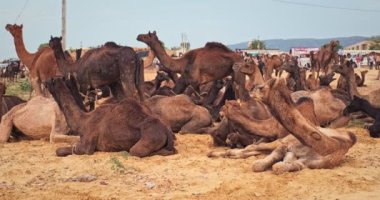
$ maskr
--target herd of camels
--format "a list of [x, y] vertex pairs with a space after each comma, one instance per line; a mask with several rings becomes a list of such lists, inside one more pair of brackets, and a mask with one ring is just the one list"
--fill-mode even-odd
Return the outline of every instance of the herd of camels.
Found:
[[[190, 133], [209, 134], [215, 146], [226, 146], [231, 148], [226, 150], [210, 150], [208, 157], [244, 158], [260, 155], [268, 155], [253, 162], [253, 172], [271, 170], [277, 174], [305, 169], [332, 168], [340, 164], [349, 150], [357, 141], [355, 134], [339, 127], [345, 126], [359, 112], [373, 119], [368, 128], [371, 137], [380, 137], [380, 109], [370, 96], [377, 95], [378, 91], [365, 96], [360, 94], [357, 89], [365, 84], [366, 70], [357, 76], [349, 62], [337, 54], [338, 41], [332, 41], [311, 55], [312, 70], [308, 77], [305, 69], [298, 67], [296, 58], [286, 54], [264, 57], [265, 67], [262, 72], [253, 60], [246, 60], [238, 53], [232, 51], [221, 43], [209, 42], [203, 47], [189, 51], [179, 58], [169, 57], [155, 31], [138, 35], [136, 39], [150, 47], [149, 59], [144, 61], [133, 48], [108, 42], [100, 47], [89, 50], [76, 61], [62, 49], [61, 37], [50, 37], [49, 46], [32, 53], [26, 50], [23, 39], [22, 25], [8, 25], [4, 28], [13, 36], [16, 51], [19, 58], [27, 67], [35, 95], [28, 102], [14, 96], [5, 96], [5, 85], [0, 83], [1, 104], [0, 143], [12, 140], [50, 138], [50, 142], [65, 142], [71, 144], [56, 150], [56, 156], [92, 154], [96, 151], [128, 151], [131, 155], [141, 157], [156, 155], [170, 155], [177, 154], [175, 133]], [[150, 65], [154, 56], [159, 59], [161, 66], [154, 80], [144, 82], [144, 66]], [[334, 73], [339, 73], [338, 87], [334, 89], [329, 85], [334, 79]], [[109, 97], [91, 91], [108, 91]], [[94, 106], [88, 107], [86, 101], [94, 101]], [[281, 71], [286, 71], [286, 77], [281, 75]]]

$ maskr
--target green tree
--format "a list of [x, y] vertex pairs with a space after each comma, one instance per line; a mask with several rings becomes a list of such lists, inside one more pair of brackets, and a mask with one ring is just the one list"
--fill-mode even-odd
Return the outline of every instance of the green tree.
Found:
[[266, 49], [266, 46], [264, 41], [258, 40], [254, 40], [250, 42], [248, 46], [248, 49]]
[[369, 48], [371, 50], [380, 50], [380, 36], [375, 36], [377, 37], [371, 37], [370, 40], [372, 43]]

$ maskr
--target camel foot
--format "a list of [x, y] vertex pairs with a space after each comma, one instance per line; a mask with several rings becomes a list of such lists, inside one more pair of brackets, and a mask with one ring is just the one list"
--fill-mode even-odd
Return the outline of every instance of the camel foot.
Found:
[[60, 157], [66, 157], [64, 156], [72, 155], [73, 153], [73, 148], [71, 147], [60, 147], [62, 148], [57, 148], [56, 151], [56, 155]]

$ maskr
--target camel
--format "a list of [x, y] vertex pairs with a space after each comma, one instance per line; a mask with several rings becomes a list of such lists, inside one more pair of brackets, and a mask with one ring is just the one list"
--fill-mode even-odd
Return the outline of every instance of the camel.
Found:
[[[35, 95], [42, 95], [46, 96], [47, 95], [43, 89], [41, 84], [45, 81], [51, 78], [60, 74], [55, 57], [51, 48], [47, 47], [43, 48], [39, 50], [35, 53], [31, 53], [26, 50], [23, 39], [23, 32], [22, 34], [23, 25], [18, 25], [14, 24], [14, 25], [7, 24], [5, 29], [10, 32], [14, 39], [15, 46], [17, 54], [20, 59], [24, 65], [28, 68], [31, 82], [33, 90], [35, 91]], [[73, 62], [72, 57], [65, 55], [68, 62]]]
[[300, 113], [296, 108], [290, 96], [291, 91], [287, 87], [284, 79], [272, 79], [266, 83], [264, 87], [261, 89], [262, 99], [270, 107], [273, 114], [276, 118], [291, 134], [284, 138], [268, 143], [263, 143], [250, 145], [243, 149], [233, 149], [220, 153], [210, 152], [208, 156], [220, 156], [236, 158], [245, 158], [250, 156], [259, 155], [267, 152], [271, 152], [267, 157], [255, 161], [253, 165], [253, 171], [258, 172], [264, 171], [271, 168], [275, 174], [281, 174], [287, 172], [299, 171], [305, 168], [315, 169], [328, 168], [332, 168], [341, 164], [347, 152], [356, 142], [356, 138], [354, 134], [348, 131], [322, 128], [313, 124]]
[[233, 69], [235, 72], [239, 72], [248, 76], [249, 78], [249, 80], [246, 85], [246, 89], [249, 91], [252, 91], [255, 87], [264, 83], [264, 80], [262, 75], [258, 67], [254, 61], [253, 60], [249, 60], [243, 63], [235, 63], [233, 67]]
[[[355, 81], [357, 86], [360, 87], [364, 86], [365, 78], [365, 77], [368, 72], [368, 70], [365, 70], [360, 72], [361, 74], [361, 78], [356, 72], [355, 75]], [[343, 90], [348, 91], [348, 87], [346, 79], [345, 80], [344, 76], [340, 76], [338, 80], [337, 87], [337, 89], [339, 89]]]
[[62, 37], [51, 37], [49, 44], [50, 48], [53, 49], [54, 55], [57, 61], [59, 69], [66, 75], [69, 74], [76, 74], [81, 93], [86, 93], [85, 91], [89, 88], [98, 88], [107, 85], [110, 87], [113, 96], [119, 101], [126, 97], [130, 97], [142, 101], [144, 98], [141, 86], [143, 83], [143, 69], [141, 63], [133, 49], [129, 47], [120, 46], [112, 42], [108, 42], [104, 46], [87, 51], [79, 61], [72, 63], [68, 62], [65, 58], [61, 43]]
[[152, 33], [138, 35], [137, 40], [146, 43], [153, 51], [162, 65], [162, 70], [181, 74], [181, 76], [173, 90], [177, 94], [183, 93], [189, 84], [199, 93], [199, 86], [208, 82], [219, 80], [229, 75], [233, 74], [233, 79], [237, 85], [236, 88], [239, 98], [244, 99], [248, 98], [249, 94], [245, 89], [245, 80], [243, 76], [236, 75], [232, 70], [233, 64], [240, 62], [244, 62], [243, 58], [237, 53], [232, 51], [222, 44], [221, 43], [209, 42], [202, 48], [191, 50], [178, 59], [171, 58], [166, 52], [162, 45], [162, 43], [158, 38], [155, 31]]
[[108, 152], [117, 151], [128, 151], [132, 156], [143, 157], [154, 155], [171, 155], [177, 152], [174, 146], [174, 135], [169, 128], [158, 119], [149, 114], [149, 109], [141, 105], [135, 100], [131, 98], [126, 98], [118, 103], [103, 105], [93, 111], [88, 113], [83, 111], [80, 107], [72, 94], [75, 93], [79, 94], [78, 90], [74, 91], [76, 83], [72, 78], [65, 81], [61, 78], [57, 78], [46, 82], [48, 89], [64, 114], [69, 127], [80, 135], [80, 141], [72, 146], [68, 147], [61, 147], [56, 150], [57, 156], [65, 156], [73, 154], [81, 155], [85, 154], [90, 155], [97, 151], [104, 151]]
[[[155, 73], [157, 73], [155, 79], [151, 81], [145, 81], [143, 84], [143, 90], [146, 97], [150, 97], [155, 95], [159, 95], [172, 96], [176, 94], [172, 91], [172, 88], [167, 85], [170, 85], [170, 80], [171, 80], [169, 76], [166, 72], [160, 70]], [[162, 94], [161, 92], [165, 92], [163, 91], [168, 91], [169, 93]], [[166, 85], [162, 86], [164, 82], [164, 84]]]
[[338, 64], [338, 59], [339, 57], [337, 53], [339, 44], [339, 41], [337, 40], [333, 40], [328, 44], [323, 45], [317, 53], [315, 62], [317, 71], [317, 77], [319, 77], [319, 73], [321, 68], [326, 75], [328, 72], [328, 66], [330, 62], [334, 60], [336, 64], [337, 62]]
[[361, 111], [365, 112], [368, 115], [372, 118], [376, 120], [375, 121], [373, 125], [367, 126], [368, 131], [369, 129], [370, 135], [371, 137], [378, 138], [380, 137], [380, 108], [374, 106], [370, 104], [370, 102], [365, 99], [355, 96], [354, 95], [353, 99], [347, 107], [343, 111], [345, 115], [347, 115], [354, 112]]
[[194, 104], [191, 99], [187, 95], [181, 94], [182, 95], [170, 96], [165, 96], [157, 95], [147, 99], [144, 102], [144, 106], [145, 105], [156, 115], [165, 123], [170, 126], [173, 132], [186, 133], [202, 133], [202, 128], [208, 127], [212, 124], [212, 120], [211, 116], [206, 108]]
[[282, 72], [281, 68], [280, 68], [283, 64], [283, 62], [279, 55], [275, 55], [270, 56], [272, 57], [264, 56], [265, 68], [264, 76], [264, 80], [268, 80], [272, 78], [272, 75], [274, 69], [275, 71], [275, 76], [281, 76]]
[[12, 131], [13, 126], [25, 135], [33, 139], [40, 139], [49, 138], [50, 143], [62, 142], [66, 142], [71, 143], [79, 140], [79, 136], [72, 136], [62, 112], [59, 109], [57, 105], [53, 99], [40, 96], [35, 96], [27, 102], [19, 104], [13, 107], [10, 111], [3, 115], [0, 125], [0, 142], [4, 142], [8, 141]]

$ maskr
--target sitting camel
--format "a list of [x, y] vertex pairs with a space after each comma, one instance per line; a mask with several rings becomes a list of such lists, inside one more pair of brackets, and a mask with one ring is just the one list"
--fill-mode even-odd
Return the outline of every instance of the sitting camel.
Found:
[[187, 95], [183, 95], [169, 96], [165, 96], [157, 95], [152, 97], [145, 100], [144, 103], [147, 107], [165, 123], [170, 126], [173, 132], [186, 133], [202, 133], [202, 128], [209, 127], [212, 123], [212, 119], [210, 114], [207, 109], [201, 106], [195, 105], [191, 99]]
[[7, 142], [11, 134], [13, 127], [17, 128], [24, 135], [30, 137], [28, 138], [37, 139], [50, 138], [50, 143], [61, 142], [65, 142], [72, 143], [79, 140], [79, 136], [73, 136], [69, 135], [70, 132], [63, 114], [59, 109], [57, 105], [53, 99], [47, 98], [40, 96], [35, 96], [27, 102], [19, 104], [13, 107], [10, 111], [3, 115], [0, 125], [0, 142]]
[[[357, 86], [360, 87], [364, 86], [365, 78], [365, 77], [368, 72], [368, 70], [365, 70], [360, 72], [361, 73], [361, 77], [357, 74], [355, 72], [355, 81]], [[343, 90], [348, 91], [348, 84], [344, 76], [342, 75], [338, 78], [337, 89], [339, 89]]]
[[271, 152], [268, 156], [263, 159], [255, 161], [253, 165], [253, 171], [258, 172], [264, 171], [271, 167], [275, 174], [280, 174], [286, 172], [300, 171], [304, 168], [316, 169], [325, 168], [332, 168], [337, 166], [341, 163], [349, 149], [356, 143], [356, 138], [354, 134], [348, 131], [329, 129], [318, 127], [311, 123], [298, 111], [290, 97], [291, 92], [287, 87], [284, 79], [272, 79], [261, 89], [262, 99], [270, 107], [273, 114], [278, 120], [291, 134], [284, 138], [270, 143], [263, 143], [250, 145], [243, 149], [235, 149], [220, 153], [216, 152], [210, 152], [209, 157], [222, 156], [236, 158], [245, 158], [250, 156], [262, 154], [266, 152]]
[[370, 102], [365, 99], [355, 96], [354, 95], [353, 99], [347, 107], [343, 111], [346, 116], [347, 114], [359, 111], [363, 111], [364, 112], [375, 120], [374, 124], [367, 127], [370, 133], [370, 136], [375, 138], [379, 138], [380, 136], [380, 108], [374, 106], [370, 104]]
[[86, 154], [90, 155], [97, 151], [104, 151], [108, 152], [117, 151], [128, 151], [132, 156], [144, 157], [154, 155], [171, 155], [177, 152], [174, 146], [174, 135], [169, 128], [158, 119], [149, 114], [149, 110], [140, 104], [135, 99], [128, 98], [113, 104], [102, 105], [93, 111], [88, 113], [84, 112], [79, 104], [83, 103], [76, 101], [79, 92], [76, 87], [76, 82], [70, 79], [65, 82], [60, 78], [46, 82], [48, 89], [64, 114], [69, 127], [80, 135], [80, 141], [71, 147], [61, 147], [56, 150], [57, 156], [65, 156], [73, 154], [81, 155]]

